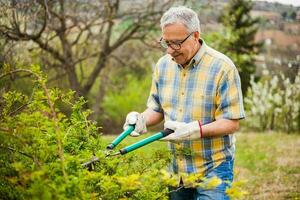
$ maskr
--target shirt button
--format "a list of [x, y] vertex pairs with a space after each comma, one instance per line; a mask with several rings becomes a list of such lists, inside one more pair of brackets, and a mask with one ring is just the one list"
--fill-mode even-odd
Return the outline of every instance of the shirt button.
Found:
[[182, 92], [181, 95], [184, 95], [184, 92]]
[[179, 109], [180, 112], [182, 112], [182, 109]]
[[184, 72], [183, 76], [185, 77], [186, 75]]

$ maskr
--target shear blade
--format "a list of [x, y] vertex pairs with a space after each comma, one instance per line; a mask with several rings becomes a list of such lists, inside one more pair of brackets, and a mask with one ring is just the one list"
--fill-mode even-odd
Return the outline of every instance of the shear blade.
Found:
[[116, 152], [114, 153], [110, 153], [105, 156], [108, 157], [115, 156], [120, 154], [120, 152]]

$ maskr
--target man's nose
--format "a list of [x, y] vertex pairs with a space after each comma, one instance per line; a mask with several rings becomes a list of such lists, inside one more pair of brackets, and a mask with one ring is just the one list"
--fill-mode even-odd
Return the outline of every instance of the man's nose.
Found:
[[169, 46], [168, 45], [167, 52], [168, 54], [172, 54], [176, 51], [174, 49]]

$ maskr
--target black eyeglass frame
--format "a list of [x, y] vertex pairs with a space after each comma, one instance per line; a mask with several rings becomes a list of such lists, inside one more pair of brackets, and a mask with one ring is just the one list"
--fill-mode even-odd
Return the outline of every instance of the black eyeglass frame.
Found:
[[[169, 47], [173, 49], [173, 50], [177, 50], [181, 49], [181, 45], [195, 32], [191, 32], [186, 38], [179, 42], [173, 43], [167, 42], [162, 38], [161, 37], [159, 42], [162, 47], [166, 49]], [[174, 44], [175, 46], [175, 47], [173, 46]]]

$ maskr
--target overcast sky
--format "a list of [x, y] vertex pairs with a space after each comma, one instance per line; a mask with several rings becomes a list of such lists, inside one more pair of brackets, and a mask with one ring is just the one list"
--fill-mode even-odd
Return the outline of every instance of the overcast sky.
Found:
[[291, 4], [295, 6], [300, 6], [300, 0], [257, 0], [259, 1], [263, 1], [274, 2], [278, 2], [284, 4], [289, 4], [290, 5]]

